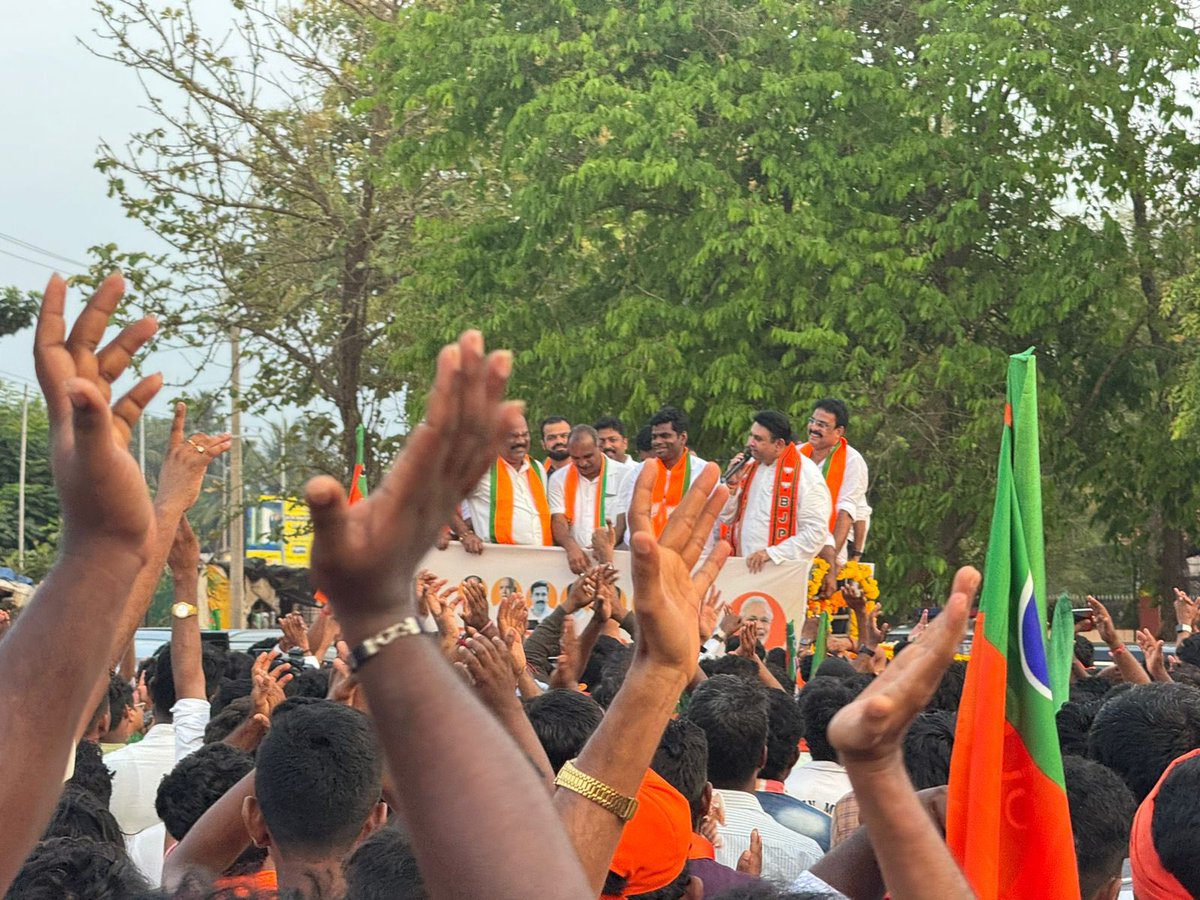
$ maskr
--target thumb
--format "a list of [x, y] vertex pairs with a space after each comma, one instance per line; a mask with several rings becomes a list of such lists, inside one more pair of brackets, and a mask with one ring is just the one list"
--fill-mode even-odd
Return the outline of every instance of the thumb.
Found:
[[106, 450], [112, 444], [111, 429], [111, 412], [96, 386], [86, 379], [73, 377], [67, 380], [64, 387], [72, 406], [73, 431], [77, 450], [86, 454], [94, 453], [102, 448]]
[[329, 476], [320, 476], [308, 481], [305, 490], [305, 495], [313, 525], [313, 537], [314, 548], [331, 559], [336, 559], [341, 555], [340, 550], [343, 539], [348, 506], [345, 491], [337, 480]]

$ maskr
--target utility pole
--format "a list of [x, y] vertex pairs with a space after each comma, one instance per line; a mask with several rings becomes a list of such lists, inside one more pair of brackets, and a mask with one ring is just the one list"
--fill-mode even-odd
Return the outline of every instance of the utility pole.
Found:
[[230, 454], [230, 539], [230, 617], [229, 628], [245, 628], [247, 623], [244, 596], [245, 514], [243, 499], [242, 440], [240, 397], [240, 330], [236, 325], [230, 329], [230, 340], [232, 360], [231, 373], [231, 422], [232, 444]]
[[19, 458], [18, 511], [18, 567], [23, 570], [25, 558], [25, 506], [28, 418], [28, 386], [24, 386], [23, 394]]

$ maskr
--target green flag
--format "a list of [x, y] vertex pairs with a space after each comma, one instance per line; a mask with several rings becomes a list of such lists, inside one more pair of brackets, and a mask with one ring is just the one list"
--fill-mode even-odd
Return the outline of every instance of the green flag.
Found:
[[818, 632], [814, 646], [813, 661], [811, 666], [809, 679], [816, 675], [819, 666], [827, 654], [827, 636], [829, 629], [830, 619], [828, 611], [822, 611], [819, 622]]
[[794, 690], [796, 682], [796, 656], [795, 627], [794, 620], [789, 619], [786, 626], [786, 651], [787, 671], [791, 684], [792, 691]]
[[1056, 712], [1069, 698], [1070, 681], [1074, 655], [1075, 624], [1070, 597], [1064, 593], [1057, 599], [1052, 616], [1049, 650], [1050, 674], [1054, 708]]

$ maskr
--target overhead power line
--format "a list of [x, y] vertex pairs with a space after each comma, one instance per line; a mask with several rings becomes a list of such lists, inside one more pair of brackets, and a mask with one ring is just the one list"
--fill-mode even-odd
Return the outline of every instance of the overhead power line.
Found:
[[0, 240], [16, 245], [34, 253], [84, 268], [85, 270], [89, 268], [88, 264], [54, 252], [38, 246], [34, 244], [4, 233], [0, 233]]

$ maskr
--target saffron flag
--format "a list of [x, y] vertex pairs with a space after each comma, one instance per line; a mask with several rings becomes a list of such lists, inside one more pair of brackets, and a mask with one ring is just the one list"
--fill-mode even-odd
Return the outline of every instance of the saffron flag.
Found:
[[[356, 457], [351, 479], [351, 483], [348, 496], [348, 504], [353, 505], [367, 497], [367, 484], [365, 476], [365, 457], [364, 446], [365, 430], [361, 423], [356, 430]], [[317, 604], [324, 607], [328, 601], [327, 597], [322, 591], [317, 590], [314, 595], [314, 599]]]
[[980, 605], [952, 755], [947, 815], [947, 842], [980, 900], [1058, 898], [1076, 900], [1080, 895], [1045, 641], [1045, 591], [1038, 441], [1035, 358], [1032, 350], [1011, 357], [995, 499]]

